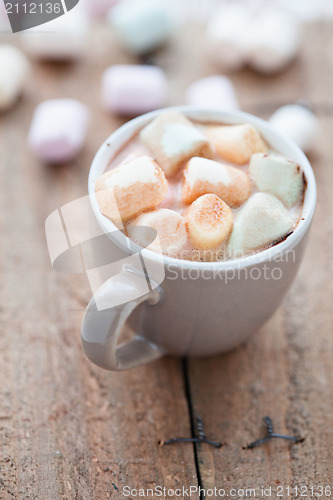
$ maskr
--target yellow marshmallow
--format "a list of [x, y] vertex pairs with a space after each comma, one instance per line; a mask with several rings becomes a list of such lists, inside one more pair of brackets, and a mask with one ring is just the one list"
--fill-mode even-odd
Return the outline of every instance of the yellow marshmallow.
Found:
[[185, 214], [185, 219], [188, 232], [194, 246], [199, 249], [209, 250], [213, 250], [225, 240], [231, 232], [233, 224], [233, 215], [229, 206], [217, 196], [213, 194], [205, 194], [194, 201]]

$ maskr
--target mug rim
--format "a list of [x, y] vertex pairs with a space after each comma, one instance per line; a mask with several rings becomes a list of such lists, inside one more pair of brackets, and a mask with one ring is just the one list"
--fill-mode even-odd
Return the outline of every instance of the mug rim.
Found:
[[[178, 111], [184, 114], [190, 119], [205, 122], [213, 122], [234, 125], [244, 123], [255, 125], [270, 147], [272, 147], [271, 142], [276, 142], [281, 145], [273, 149], [288, 158], [291, 152], [292, 159], [300, 164], [303, 170], [306, 181], [304, 197], [301, 215], [293, 232], [283, 240], [266, 249], [249, 255], [228, 260], [209, 262], [193, 261], [174, 258], [166, 255], [162, 255], [165, 266], [187, 269], [204, 269], [217, 271], [228, 271], [252, 266], [264, 262], [272, 261], [278, 256], [283, 255], [292, 250], [304, 236], [310, 227], [316, 206], [317, 192], [314, 173], [309, 161], [305, 154], [296, 144], [273, 129], [268, 122], [251, 114], [241, 111], [227, 111], [195, 106], [174, 106], [159, 109], [139, 116], [125, 123], [110, 135], [104, 142], [97, 152], [90, 167], [88, 181], [88, 192], [91, 205], [95, 218], [105, 234], [109, 234], [118, 230], [114, 223], [100, 212], [95, 191], [95, 183], [97, 178], [105, 172], [107, 165], [129, 140], [137, 132], [158, 115], [166, 111]], [[161, 254], [145, 249], [145, 257], [157, 262], [161, 261]], [[131, 239], [121, 232], [122, 242], [128, 249]], [[101, 164], [105, 164], [103, 171], [95, 175]], [[111, 147], [112, 142], [118, 143], [113, 152]], [[284, 153], [287, 149], [289, 154]]]

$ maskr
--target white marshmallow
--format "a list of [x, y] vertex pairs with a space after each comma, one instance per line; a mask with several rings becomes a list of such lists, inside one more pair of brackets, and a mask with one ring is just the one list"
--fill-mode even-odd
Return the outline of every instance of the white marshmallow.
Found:
[[166, 175], [170, 176], [176, 173], [181, 163], [193, 156], [209, 156], [211, 152], [208, 140], [200, 130], [196, 127], [183, 115], [176, 111], [167, 111], [157, 117], [142, 130], [140, 134], [140, 138], [149, 149], [160, 166], [165, 171]]
[[[187, 234], [184, 217], [178, 213], [172, 210], [162, 208], [142, 214], [133, 221], [127, 228], [129, 237], [136, 242], [145, 246], [148, 244], [151, 233], [148, 228], [152, 228], [156, 230], [159, 241], [153, 242], [147, 247], [156, 252], [161, 247], [163, 254], [168, 255], [176, 258], [184, 248], [187, 242]], [[145, 233], [144, 226], [148, 229]]]
[[124, 0], [110, 10], [108, 17], [110, 23], [119, 39], [128, 50], [136, 54], [143, 54], [153, 50], [165, 42], [169, 39], [174, 29], [174, 24], [166, 3], [164, 0]]
[[51, 163], [58, 163], [70, 161], [77, 155], [82, 148], [86, 137], [89, 120], [89, 113], [87, 108], [81, 103], [73, 99], [56, 99], [43, 102], [36, 108], [30, 129], [28, 140], [29, 145], [31, 149], [41, 160]]
[[102, 80], [102, 104], [106, 110], [122, 115], [138, 115], [165, 106], [167, 95], [167, 82], [165, 74], [162, 69], [154, 66], [142, 65], [115, 65], [108, 68], [104, 73]]
[[95, 18], [103, 18], [110, 10], [119, 0], [88, 0], [87, 5], [88, 10], [91, 16]]
[[274, 196], [268, 193], [257, 193], [252, 196], [240, 210], [235, 221], [233, 230], [230, 237], [228, 245], [228, 253], [230, 258], [240, 257], [252, 251], [260, 250], [280, 240], [290, 232], [293, 226], [293, 221], [288, 211], [280, 201]]
[[239, 106], [232, 81], [227, 77], [218, 75], [214, 75], [197, 81], [191, 84], [186, 91], [186, 102], [190, 105], [223, 109], [229, 111], [238, 110]]
[[273, 114], [269, 120], [271, 126], [280, 133], [288, 138], [299, 146], [302, 150], [306, 152], [310, 150], [318, 136], [320, 128], [319, 121], [313, 113], [308, 108], [295, 104], [293, 105], [287, 105], [280, 108]]
[[95, 185], [96, 195], [102, 213], [117, 225], [121, 225], [121, 221], [126, 221], [139, 214], [140, 212], [154, 208], [166, 197], [168, 189], [168, 185], [163, 172], [153, 159], [147, 156], [143, 156], [127, 163], [124, 163], [119, 166], [108, 171], [98, 178]]
[[267, 148], [261, 136], [256, 128], [250, 124], [242, 124], [238, 125], [216, 125], [206, 127], [206, 134], [214, 146], [219, 156], [220, 156], [226, 160], [239, 165], [244, 165], [247, 161], [248, 163], [253, 153], [266, 152]]
[[85, 54], [87, 48], [89, 32], [89, 22], [85, 4], [84, 2], [62, 16], [42, 25], [30, 29], [26, 32], [23, 32], [20, 36], [22, 44], [30, 55], [36, 58], [53, 61], [70, 61], [79, 58]]
[[260, 72], [269, 73], [280, 71], [292, 61], [296, 57], [300, 43], [300, 27], [298, 22], [291, 16], [278, 9], [263, 8], [254, 16], [252, 21], [249, 25], [245, 35], [246, 41], [246, 51], [245, 55], [248, 62], [252, 68]]
[[271, 193], [278, 197], [286, 206], [290, 208], [300, 201], [304, 188], [303, 172], [299, 165], [295, 162], [280, 156], [274, 155], [254, 154], [251, 159], [249, 168], [250, 174], [257, 187], [261, 191], [266, 191]]
[[10, 45], [4, 44], [0, 46], [0, 111], [6, 110], [15, 103], [21, 93], [22, 93], [29, 70], [30, 65], [26, 58], [18, 49]]
[[222, 6], [214, 15], [211, 22], [208, 26], [206, 38], [207, 40], [207, 48], [211, 57], [222, 70], [233, 71], [240, 69], [244, 63], [244, 57], [246, 41], [245, 36], [249, 25], [252, 21], [251, 16], [251, 10], [244, 4], [231, 2]]

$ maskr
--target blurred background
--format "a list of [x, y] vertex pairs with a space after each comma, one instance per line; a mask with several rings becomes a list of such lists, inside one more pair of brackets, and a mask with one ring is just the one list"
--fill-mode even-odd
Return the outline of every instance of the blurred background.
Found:
[[[72, 10], [52, 21], [20, 33], [10, 34], [10, 25], [3, 7], [0, 17], [1, 43], [15, 45], [22, 54], [9, 55], [0, 51], [2, 80], [1, 125], [16, 128], [14, 134], [22, 131], [20, 142], [29, 155], [35, 155], [35, 163], [79, 163], [87, 173], [92, 158], [98, 147], [111, 132], [129, 118], [160, 107], [187, 104], [232, 110], [240, 109], [268, 119], [282, 106], [295, 104], [303, 106], [283, 109], [278, 116], [273, 116], [272, 123], [298, 143], [305, 152], [310, 152], [315, 145], [320, 126], [314, 117], [328, 107], [322, 96], [330, 86], [329, 55], [330, 33], [324, 22], [333, 17], [333, 6], [329, 0], [274, 0], [268, 3], [263, 0], [129, 0], [81, 0]], [[28, 140], [30, 126], [37, 106], [47, 100], [61, 98], [77, 99], [86, 107], [90, 120], [80, 128], [80, 139], [70, 154], [48, 156], [43, 149], [50, 147], [37, 124], [37, 132]], [[320, 23], [324, 24], [319, 42], [316, 27]], [[7, 3], [7, 10], [14, 13], [15, 5]], [[50, 4], [53, 13], [59, 4]], [[326, 48], [321, 45], [323, 39], [327, 41]], [[35, 4], [27, 3], [29, 10]]]

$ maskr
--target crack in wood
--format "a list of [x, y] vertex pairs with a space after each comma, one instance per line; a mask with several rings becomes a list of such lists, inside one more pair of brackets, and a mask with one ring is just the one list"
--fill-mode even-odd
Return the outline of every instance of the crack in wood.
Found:
[[[191, 437], [194, 438], [196, 437], [196, 422], [191, 391], [190, 380], [188, 365], [188, 359], [183, 357], [182, 362], [182, 369], [184, 384], [185, 395], [187, 403], [190, 421]], [[199, 496], [200, 500], [205, 500], [202, 491], [203, 485], [200, 467], [199, 460], [197, 445], [196, 443], [193, 443], [193, 450], [194, 456], [195, 466], [197, 477], [198, 487], [200, 492]]]

